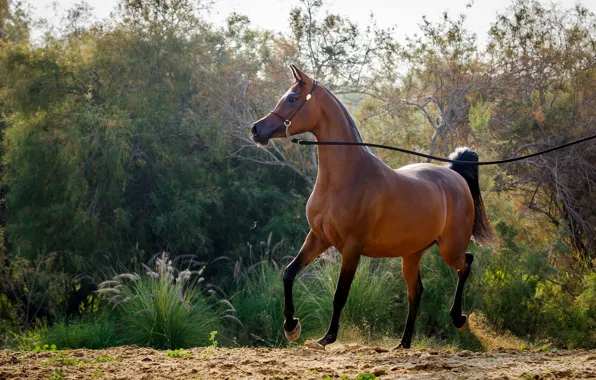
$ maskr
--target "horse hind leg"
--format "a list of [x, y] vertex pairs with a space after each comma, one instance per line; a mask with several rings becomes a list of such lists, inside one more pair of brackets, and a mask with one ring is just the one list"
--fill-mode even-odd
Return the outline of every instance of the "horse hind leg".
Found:
[[463, 240], [457, 241], [442, 241], [439, 238], [438, 247], [440, 252], [445, 262], [450, 266], [457, 270], [458, 274], [458, 281], [454, 298], [453, 304], [450, 311], [450, 315], [453, 321], [455, 327], [463, 331], [466, 329], [467, 316], [463, 314], [461, 305], [462, 301], [464, 287], [471, 271], [471, 267], [474, 257], [471, 253], [465, 251], [469, 243], [469, 238], [464, 245]]
[[414, 331], [414, 327], [423, 291], [424, 290], [419, 271], [420, 262], [424, 251], [420, 251], [410, 256], [402, 256], [402, 274], [407, 285], [408, 305], [408, 311], [406, 325], [400, 343], [392, 349], [405, 349], [410, 348], [412, 338]]
[[347, 253], [342, 252], [342, 261], [339, 279], [333, 301], [333, 310], [329, 328], [325, 335], [316, 342], [320, 347], [324, 347], [336, 341], [338, 332], [341, 313], [346, 303], [352, 282], [356, 272], [360, 259], [360, 250], [356, 251], [350, 251]]
[[471, 265], [475, 257], [470, 253], [466, 251], [465, 258], [466, 265], [464, 270], [458, 270], [458, 281], [455, 295], [453, 304], [451, 309], [450, 314], [453, 320], [454, 326], [462, 331], [466, 330], [467, 315], [463, 314], [462, 315], [461, 304], [463, 293], [463, 289], [471, 271]]

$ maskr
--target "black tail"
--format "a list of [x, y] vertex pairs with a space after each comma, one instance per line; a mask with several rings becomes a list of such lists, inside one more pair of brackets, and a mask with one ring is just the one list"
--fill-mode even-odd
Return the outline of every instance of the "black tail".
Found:
[[[474, 206], [475, 212], [473, 226], [473, 235], [476, 241], [480, 243], [488, 243], [494, 239], [494, 232], [487, 217], [484, 206], [479, 185], [478, 165], [470, 164], [466, 164], [450, 163], [449, 167], [461, 175], [466, 180], [472, 195], [474, 202]], [[474, 162], [478, 162], [478, 155], [476, 151], [466, 147], [459, 147], [449, 157], [449, 159]]]

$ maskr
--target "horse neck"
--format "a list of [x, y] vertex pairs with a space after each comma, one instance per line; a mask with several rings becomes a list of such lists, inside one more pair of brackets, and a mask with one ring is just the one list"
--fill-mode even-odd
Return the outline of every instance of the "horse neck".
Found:
[[[317, 183], [324, 184], [342, 185], [353, 180], [364, 166], [377, 158], [362, 146], [340, 146], [318, 145], [318, 168]], [[334, 141], [349, 142], [361, 142], [355, 129], [351, 124], [341, 107], [329, 94], [326, 94], [322, 103], [323, 116], [312, 131], [318, 142]]]

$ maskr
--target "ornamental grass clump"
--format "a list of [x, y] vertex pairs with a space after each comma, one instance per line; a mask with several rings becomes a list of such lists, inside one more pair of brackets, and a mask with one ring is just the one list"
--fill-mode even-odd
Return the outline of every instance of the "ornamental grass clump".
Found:
[[199, 286], [203, 282], [202, 271], [176, 270], [167, 254], [163, 253], [155, 262], [155, 269], [143, 264], [146, 273], [140, 275], [136, 273], [124, 273], [117, 275], [111, 280], [100, 283], [98, 292], [106, 296], [105, 300], [114, 304], [118, 314], [119, 325], [126, 343], [162, 349], [175, 349], [209, 345], [210, 331], [218, 330], [223, 316], [216, 307], [217, 301], [213, 292], [206, 292]]

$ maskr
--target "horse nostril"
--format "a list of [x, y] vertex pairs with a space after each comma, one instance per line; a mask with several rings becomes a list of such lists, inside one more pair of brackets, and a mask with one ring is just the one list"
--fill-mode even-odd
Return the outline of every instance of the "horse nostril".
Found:
[[252, 125], [250, 130], [254, 138], [255, 137], [256, 137], [258, 133], [257, 130], [257, 129], [255, 124]]

